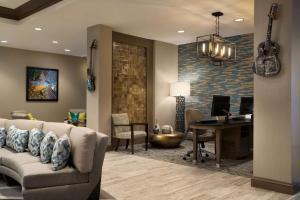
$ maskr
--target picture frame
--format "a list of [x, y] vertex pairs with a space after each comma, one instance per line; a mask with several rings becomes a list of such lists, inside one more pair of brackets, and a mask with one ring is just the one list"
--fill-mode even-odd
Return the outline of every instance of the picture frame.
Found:
[[59, 89], [59, 71], [58, 69], [54, 69], [37, 67], [28, 66], [27, 68], [26, 66], [26, 101], [49, 101], [56, 102], [58, 101]]

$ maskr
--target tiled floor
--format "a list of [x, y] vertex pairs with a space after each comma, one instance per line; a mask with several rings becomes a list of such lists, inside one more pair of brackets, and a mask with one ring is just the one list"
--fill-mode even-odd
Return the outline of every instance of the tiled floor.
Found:
[[139, 156], [131, 155], [118, 152], [107, 152], [103, 169], [102, 184], [102, 189], [106, 195], [110, 196], [105, 199], [130, 200], [205, 200], [291, 200], [289, 199], [297, 200], [296, 196], [291, 196], [261, 189], [252, 188], [250, 185], [250, 178], [206, 169], [187, 166], [146, 158]]

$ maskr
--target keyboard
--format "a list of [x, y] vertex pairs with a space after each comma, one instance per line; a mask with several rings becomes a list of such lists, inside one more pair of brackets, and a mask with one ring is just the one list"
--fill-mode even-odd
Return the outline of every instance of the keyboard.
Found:
[[245, 117], [235, 117], [231, 118], [233, 121], [244, 121], [245, 119]]
[[199, 120], [201, 121], [197, 121], [197, 123], [204, 124], [213, 124], [219, 122], [216, 120]]

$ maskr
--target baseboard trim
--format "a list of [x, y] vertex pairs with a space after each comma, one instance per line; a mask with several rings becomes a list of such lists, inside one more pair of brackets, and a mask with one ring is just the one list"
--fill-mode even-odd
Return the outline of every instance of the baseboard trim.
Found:
[[292, 184], [279, 181], [272, 180], [263, 178], [256, 177], [252, 177], [251, 182], [251, 186], [254, 187], [270, 190], [286, 194], [294, 194], [300, 191], [300, 182]]

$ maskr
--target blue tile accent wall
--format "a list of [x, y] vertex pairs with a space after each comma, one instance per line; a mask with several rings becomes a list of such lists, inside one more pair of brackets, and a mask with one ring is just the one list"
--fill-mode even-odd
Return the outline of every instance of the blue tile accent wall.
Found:
[[226, 62], [223, 66], [215, 66], [211, 64], [208, 59], [196, 59], [196, 43], [192, 43], [181, 45], [179, 47], [179, 81], [190, 81], [191, 85], [191, 96], [186, 99], [186, 108], [197, 108], [203, 113], [205, 117], [209, 118], [211, 114], [211, 104], [213, 95], [226, 95], [231, 96], [231, 106], [230, 110], [234, 115], [238, 115], [239, 112], [240, 96], [253, 96], [253, 75], [251, 65], [254, 59], [253, 54], [254, 47], [253, 46], [254, 34], [243, 34], [245, 35], [240, 35], [229, 37], [227, 39], [236, 43], [237, 45], [237, 60], [235, 61]]

